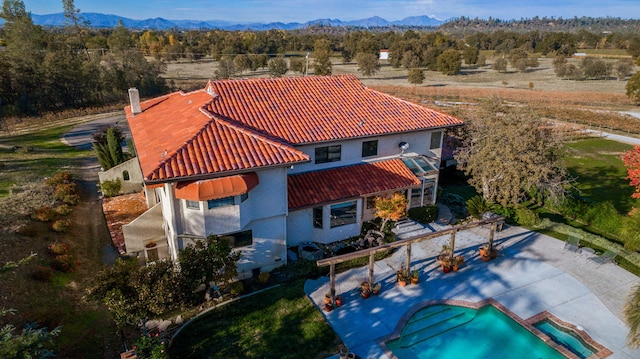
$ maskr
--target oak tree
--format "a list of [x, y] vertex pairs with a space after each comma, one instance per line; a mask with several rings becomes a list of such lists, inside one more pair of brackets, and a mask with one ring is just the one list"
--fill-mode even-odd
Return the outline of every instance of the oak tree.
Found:
[[380, 70], [379, 56], [374, 54], [368, 53], [358, 53], [356, 56], [356, 61], [358, 65], [358, 70], [365, 76], [371, 76]]
[[459, 168], [470, 177], [469, 182], [483, 197], [486, 201], [503, 205], [515, 205], [526, 199], [528, 194], [536, 192], [541, 200], [562, 198], [565, 192], [565, 183], [566, 171], [561, 162], [562, 137], [526, 108], [514, 108], [506, 106], [496, 100], [484, 104], [481, 110], [470, 118], [466, 126], [462, 146], [455, 155]]

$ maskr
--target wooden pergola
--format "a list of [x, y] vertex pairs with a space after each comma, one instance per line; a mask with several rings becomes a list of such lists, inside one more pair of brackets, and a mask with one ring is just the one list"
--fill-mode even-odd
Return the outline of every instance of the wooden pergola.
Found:
[[426, 234], [418, 235], [382, 245], [328, 258], [321, 259], [317, 261], [317, 267], [330, 266], [330, 287], [331, 303], [335, 306], [335, 265], [347, 261], [358, 258], [369, 256], [369, 283], [373, 285], [375, 278], [374, 272], [375, 258], [376, 253], [406, 246], [406, 269], [411, 268], [411, 248], [413, 243], [438, 237], [449, 234], [450, 240], [451, 254], [455, 249], [455, 237], [457, 232], [489, 224], [491, 224], [488, 242], [488, 249], [492, 251], [495, 233], [498, 223], [504, 221], [506, 217], [500, 216], [486, 219]]

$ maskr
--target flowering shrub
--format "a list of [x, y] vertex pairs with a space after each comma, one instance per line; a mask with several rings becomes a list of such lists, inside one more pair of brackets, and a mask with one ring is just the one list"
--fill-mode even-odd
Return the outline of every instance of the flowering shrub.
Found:
[[66, 215], [71, 213], [72, 212], [72, 208], [68, 205], [67, 204], [64, 204], [57, 206], [54, 210], [57, 214], [62, 215]]
[[35, 212], [31, 214], [31, 219], [43, 222], [47, 222], [51, 221], [54, 217], [55, 213], [50, 207], [46, 206], [41, 208], [35, 210]]
[[61, 201], [67, 196], [71, 195], [76, 194], [76, 185], [72, 183], [66, 183], [64, 184], [60, 184], [55, 187], [54, 194], [54, 198]]
[[57, 241], [48, 246], [49, 252], [54, 255], [60, 255], [67, 254], [69, 249], [68, 248], [67, 244], [61, 241]]
[[38, 265], [30, 274], [33, 279], [40, 281], [46, 282], [50, 280], [53, 274], [53, 269], [49, 267]]
[[72, 223], [70, 219], [61, 219], [63, 220], [58, 220], [53, 223], [52, 228], [55, 231], [60, 233], [68, 231], [71, 227]]
[[72, 205], [73, 206], [78, 204], [80, 200], [80, 198], [78, 194], [71, 194], [64, 196], [61, 200], [63, 201], [62, 202], [68, 205]]
[[64, 272], [70, 272], [74, 270], [75, 268], [75, 263], [74, 259], [71, 255], [67, 254], [62, 254], [64, 255], [59, 255], [54, 258], [52, 264], [53, 268], [59, 271]]
[[49, 178], [45, 178], [45, 184], [51, 187], [57, 187], [58, 185], [70, 183], [73, 179], [73, 177], [71, 173], [67, 171], [63, 171], [56, 174]]

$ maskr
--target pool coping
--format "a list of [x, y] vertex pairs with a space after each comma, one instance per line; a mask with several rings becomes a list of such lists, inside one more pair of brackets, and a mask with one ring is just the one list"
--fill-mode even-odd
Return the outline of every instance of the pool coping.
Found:
[[492, 305], [499, 310], [538, 337], [544, 342], [559, 352], [567, 358], [572, 359], [579, 359], [579, 357], [563, 346], [553, 340], [547, 335], [532, 325], [544, 320], [550, 320], [562, 327], [575, 332], [583, 341], [593, 348], [597, 352], [586, 359], [603, 359], [613, 354], [613, 352], [590, 337], [586, 332], [575, 325], [564, 321], [560, 319], [546, 310], [535, 315], [527, 319], [523, 319], [493, 298], [489, 298], [478, 302], [472, 302], [460, 300], [430, 300], [421, 302], [413, 306], [401, 317], [392, 333], [379, 338], [375, 340], [385, 354], [392, 359], [397, 359], [396, 355], [385, 345], [389, 341], [397, 339], [401, 336], [402, 331], [412, 316], [420, 310], [433, 305], [449, 305], [465, 307], [473, 309], [479, 309], [488, 305]]

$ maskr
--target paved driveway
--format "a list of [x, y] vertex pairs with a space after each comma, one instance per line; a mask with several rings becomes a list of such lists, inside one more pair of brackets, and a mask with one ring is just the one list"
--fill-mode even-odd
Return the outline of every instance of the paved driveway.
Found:
[[124, 113], [117, 115], [110, 115], [103, 117], [75, 126], [68, 132], [63, 135], [62, 141], [66, 143], [67, 145], [75, 147], [82, 150], [92, 150], [92, 135], [101, 128], [114, 124], [119, 126], [122, 130], [125, 137], [130, 138], [129, 128]]
[[[564, 242], [517, 227], [509, 227], [500, 233], [497, 242], [502, 254], [496, 259], [486, 263], [477, 258], [477, 247], [486, 241], [489, 229], [479, 228], [457, 233], [456, 250], [467, 257], [467, 263], [458, 273], [442, 274], [435, 257], [449, 240], [448, 235], [412, 245], [412, 268], [421, 270], [421, 283], [414, 286], [400, 287], [395, 284], [395, 271], [405, 260], [405, 250], [400, 250], [386, 260], [375, 262], [376, 281], [384, 283], [380, 295], [364, 300], [359, 295], [360, 283], [367, 278], [368, 267], [356, 268], [338, 275], [336, 281], [337, 293], [343, 296], [345, 305], [328, 313], [322, 311], [327, 320], [351, 351], [363, 358], [388, 358], [374, 340], [392, 333], [402, 316], [411, 308], [429, 300], [459, 300], [478, 302], [491, 297], [525, 320], [545, 310], [563, 320], [583, 328], [592, 338], [615, 353], [609, 358], [640, 358], [640, 351], [627, 348], [625, 342], [628, 329], [623, 321], [622, 310], [626, 297], [633, 287], [640, 284], [640, 279], [613, 264], [601, 265], [592, 260], [593, 254], [563, 251]], [[321, 311], [324, 295], [329, 290], [329, 278], [322, 278], [305, 283], [305, 292]]]

